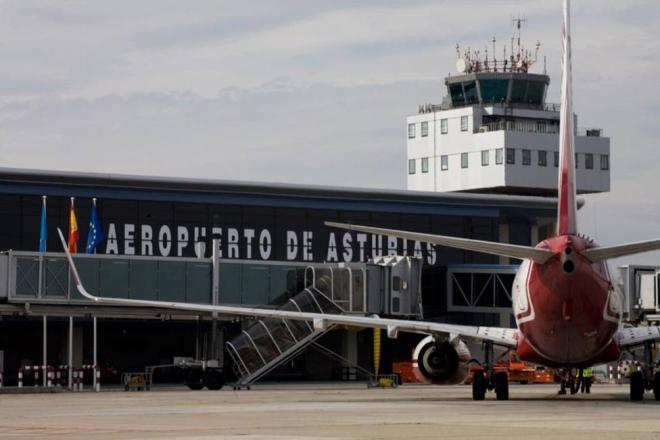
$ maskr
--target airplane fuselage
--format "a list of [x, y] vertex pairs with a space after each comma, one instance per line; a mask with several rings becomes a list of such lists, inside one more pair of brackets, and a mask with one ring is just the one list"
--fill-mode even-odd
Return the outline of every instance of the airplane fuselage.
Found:
[[573, 235], [564, 235], [551, 238], [540, 243], [536, 247], [552, 250], [557, 255], [542, 265], [529, 260], [524, 260], [515, 278], [512, 294], [514, 313], [519, 331], [518, 354], [521, 359], [550, 366], [580, 367], [617, 360], [620, 354], [617, 342], [614, 338], [620, 324], [623, 299], [622, 295], [613, 288], [605, 262], [592, 263], [580, 253], [584, 250], [596, 246], [591, 240]]

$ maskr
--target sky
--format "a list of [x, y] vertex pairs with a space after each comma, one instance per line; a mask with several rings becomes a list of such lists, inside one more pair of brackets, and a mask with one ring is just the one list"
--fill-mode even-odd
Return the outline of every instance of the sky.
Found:
[[[526, 17], [522, 40], [530, 47], [539, 41], [551, 80], [548, 102], [558, 102], [561, 0], [451, 0], [362, 1], [330, 0], [252, 0], [245, 2], [214, 0], [80, 0], [0, 0], [0, 164], [8, 167], [383, 188], [406, 189], [406, 116], [415, 113], [419, 103], [439, 103], [444, 95], [443, 77], [455, 70], [456, 44], [484, 49], [495, 35], [499, 47], [510, 42], [513, 15]], [[660, 3], [656, 0], [574, 0], [572, 11], [574, 103], [580, 127], [600, 127], [611, 140], [612, 192], [582, 197], [587, 201], [579, 216], [579, 228], [604, 245], [660, 237], [659, 163], [660, 71]], [[660, 264], [660, 252], [618, 260], [614, 263]], [[538, 63], [531, 71], [541, 72], [544, 63]]]

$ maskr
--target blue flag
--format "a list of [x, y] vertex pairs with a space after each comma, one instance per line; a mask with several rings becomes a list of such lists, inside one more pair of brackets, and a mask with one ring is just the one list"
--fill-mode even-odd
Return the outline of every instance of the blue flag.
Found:
[[93, 202], [90, 215], [89, 230], [87, 239], [86, 252], [88, 254], [93, 254], [98, 246], [102, 243], [104, 239], [101, 225], [98, 217], [96, 205], [96, 199], [93, 199]]
[[46, 212], [46, 196], [43, 196], [42, 199], [43, 204], [42, 205], [40, 232], [39, 246], [38, 251], [41, 252], [46, 252], [47, 236]]

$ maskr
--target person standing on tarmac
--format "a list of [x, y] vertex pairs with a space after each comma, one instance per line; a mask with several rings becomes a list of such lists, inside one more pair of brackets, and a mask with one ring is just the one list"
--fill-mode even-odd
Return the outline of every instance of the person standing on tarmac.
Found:
[[590, 392], [593, 374], [592, 368], [588, 367], [589, 368], [585, 368], [582, 370], [581, 379], [581, 392], [589, 394]]

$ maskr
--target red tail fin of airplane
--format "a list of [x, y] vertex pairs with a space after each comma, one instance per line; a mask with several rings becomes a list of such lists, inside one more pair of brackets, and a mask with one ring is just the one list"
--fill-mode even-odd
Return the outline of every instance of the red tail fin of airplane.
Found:
[[577, 218], [575, 171], [575, 131], [572, 107], [572, 81], [569, 0], [564, 1], [562, 28], [562, 72], [561, 95], [560, 132], [559, 157], [560, 166], [558, 184], [558, 200], [557, 235], [577, 234]]

